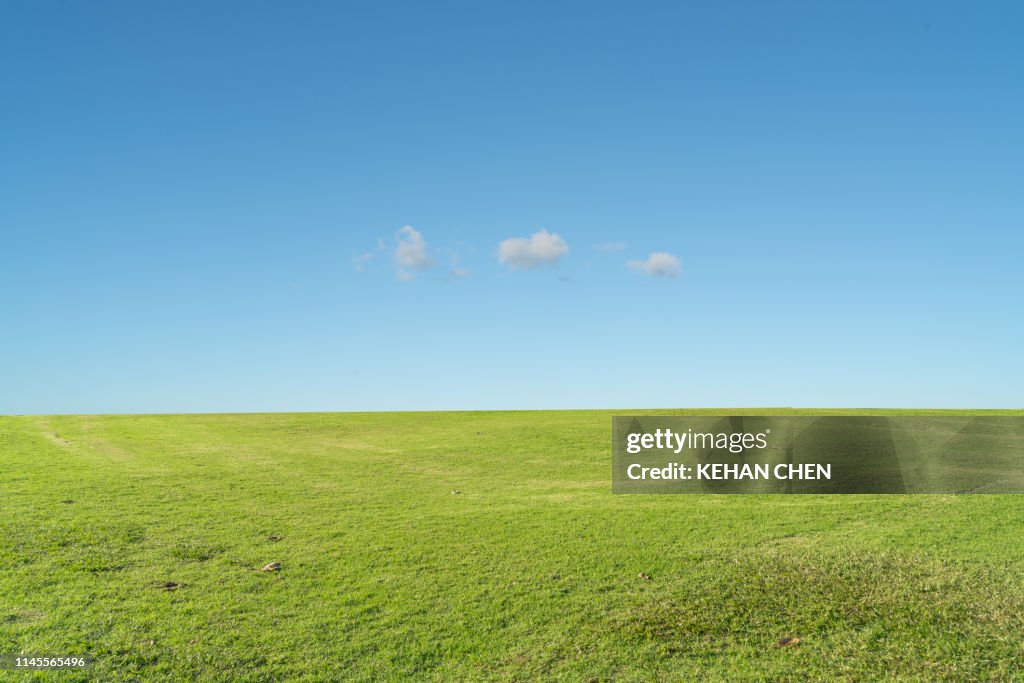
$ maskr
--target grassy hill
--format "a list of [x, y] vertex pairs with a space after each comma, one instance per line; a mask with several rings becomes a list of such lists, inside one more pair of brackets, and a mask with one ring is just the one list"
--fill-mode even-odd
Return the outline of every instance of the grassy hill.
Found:
[[[1014, 495], [820, 496], [612, 496], [609, 411], [556, 412], [0, 417], [0, 653], [92, 654], [98, 680], [552, 680], [832, 679], [1003, 680], [1024, 678], [1024, 504]], [[38, 673], [42, 680], [89, 680], [87, 673]], [[259, 571], [270, 562], [280, 562], [278, 571]], [[783, 637], [800, 642], [778, 648]]]

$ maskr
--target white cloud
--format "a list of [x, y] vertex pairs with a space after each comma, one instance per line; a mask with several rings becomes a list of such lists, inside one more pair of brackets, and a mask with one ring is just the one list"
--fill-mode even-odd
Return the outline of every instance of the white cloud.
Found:
[[426, 243], [421, 234], [411, 226], [406, 226], [397, 231], [397, 246], [394, 253], [397, 278], [402, 281], [409, 281], [415, 278], [415, 273], [431, 268], [434, 264], [434, 260], [428, 255]]
[[499, 261], [514, 269], [526, 269], [544, 265], [557, 265], [560, 257], [569, 251], [567, 243], [558, 235], [542, 229], [527, 238], [512, 238], [502, 241], [499, 246]]
[[642, 272], [648, 275], [662, 277], [677, 277], [681, 272], [681, 262], [676, 256], [663, 252], [656, 252], [650, 254], [646, 260], [629, 260], [626, 264], [628, 268]]
[[592, 244], [592, 248], [597, 251], [604, 252], [617, 252], [625, 250], [627, 245], [623, 242], [605, 242], [603, 243]]

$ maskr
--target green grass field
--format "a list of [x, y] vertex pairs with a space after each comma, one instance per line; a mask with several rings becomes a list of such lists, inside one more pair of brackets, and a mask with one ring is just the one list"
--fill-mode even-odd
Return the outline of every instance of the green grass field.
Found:
[[[610, 485], [611, 412], [576, 412], [0, 417], [0, 653], [91, 654], [97, 660], [92, 673], [0, 673], [5, 680], [193, 680], [227, 681], [422, 680], [677, 680], [790, 679], [1023, 680], [1024, 671], [1024, 498], [1012, 495], [822, 496], [615, 496]], [[259, 572], [269, 562], [281, 562], [280, 571]], [[787, 636], [800, 643], [776, 647]]]

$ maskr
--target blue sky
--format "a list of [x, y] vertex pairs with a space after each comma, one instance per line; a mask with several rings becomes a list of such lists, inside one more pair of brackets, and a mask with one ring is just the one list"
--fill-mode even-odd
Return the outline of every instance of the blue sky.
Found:
[[[0, 5], [0, 244], [3, 302], [0, 333], [0, 413], [766, 406], [1021, 407], [1024, 382], [1023, 268], [1024, 8], [1020, 3], [757, 3], [25, 2]], [[679, 259], [666, 269], [641, 265], [654, 252]]]

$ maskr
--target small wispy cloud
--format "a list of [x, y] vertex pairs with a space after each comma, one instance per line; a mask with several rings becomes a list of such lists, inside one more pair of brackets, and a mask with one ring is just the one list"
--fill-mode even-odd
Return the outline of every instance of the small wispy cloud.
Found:
[[451, 249], [448, 250], [449, 260], [449, 275], [455, 279], [461, 279], [469, 276], [471, 271], [461, 265], [461, 260], [458, 252]]
[[428, 252], [427, 245], [420, 232], [407, 225], [400, 229], [397, 233], [397, 245], [394, 252], [397, 278], [402, 281], [410, 281], [414, 279], [417, 272], [421, 272], [433, 267], [434, 263]]
[[628, 268], [656, 277], [678, 277], [681, 272], [681, 263], [679, 258], [671, 254], [664, 252], [656, 252], [650, 254], [648, 258], [644, 260], [629, 260], [626, 264]]
[[550, 266], [557, 265], [561, 257], [569, 251], [567, 243], [558, 235], [543, 229], [526, 238], [512, 238], [502, 241], [499, 245], [499, 262], [508, 266], [513, 269], [527, 269], [545, 265]]
[[362, 253], [364, 254], [359, 254], [352, 257], [352, 266], [356, 272], [364, 272], [368, 264], [375, 256], [371, 253]]
[[623, 242], [605, 242], [601, 243], [592, 244], [592, 248], [596, 251], [603, 252], [617, 252], [624, 251], [627, 245]]

